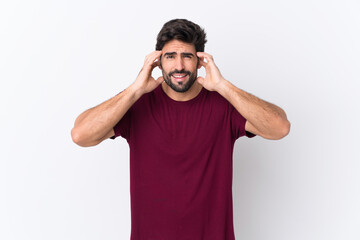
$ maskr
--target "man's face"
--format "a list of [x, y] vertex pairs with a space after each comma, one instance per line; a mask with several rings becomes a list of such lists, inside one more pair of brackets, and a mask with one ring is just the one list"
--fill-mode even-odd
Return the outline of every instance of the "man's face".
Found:
[[161, 62], [160, 63], [161, 69], [163, 74], [164, 80], [174, 91], [179, 92], [185, 92], [189, 90], [195, 81], [197, 77], [198, 58], [197, 57], [195, 47], [193, 44], [187, 43], [177, 40], [171, 40], [165, 44], [162, 50]]

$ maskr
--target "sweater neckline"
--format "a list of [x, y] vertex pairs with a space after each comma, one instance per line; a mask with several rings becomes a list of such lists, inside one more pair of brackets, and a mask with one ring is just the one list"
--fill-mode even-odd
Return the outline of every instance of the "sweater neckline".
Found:
[[163, 89], [161, 83], [158, 88], [160, 88], [159, 90], [164, 97], [170, 102], [177, 104], [181, 104], [184, 105], [193, 103], [197, 101], [205, 92], [205, 88], [203, 86], [200, 91], [194, 98], [184, 101], [178, 101], [171, 98], [167, 95]]

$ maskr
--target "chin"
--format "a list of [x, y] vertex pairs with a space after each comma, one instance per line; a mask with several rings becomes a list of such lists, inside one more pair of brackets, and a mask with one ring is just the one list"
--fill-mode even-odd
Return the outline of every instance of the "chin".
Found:
[[173, 90], [180, 93], [184, 93], [190, 90], [194, 83], [193, 81], [188, 80], [187, 82], [183, 82], [181, 85], [177, 83], [173, 84], [175, 83], [170, 84], [170, 85], [168, 84]]

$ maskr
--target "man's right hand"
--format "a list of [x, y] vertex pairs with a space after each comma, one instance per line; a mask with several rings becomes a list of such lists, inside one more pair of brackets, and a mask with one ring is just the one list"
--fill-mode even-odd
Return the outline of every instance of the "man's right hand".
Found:
[[160, 57], [162, 53], [162, 51], [155, 51], [146, 56], [143, 67], [137, 77], [137, 78], [133, 84], [133, 86], [137, 92], [141, 95], [152, 91], [160, 84], [164, 81], [163, 77], [161, 76], [155, 80], [152, 76], [152, 72], [155, 67], [159, 67], [160, 65]]
[[108, 100], [97, 106], [87, 110], [78, 116], [71, 132], [71, 135], [74, 142], [79, 145], [85, 147], [93, 146], [98, 144], [102, 141], [114, 135], [114, 126], [118, 123], [133, 104], [144, 94], [153, 90], [164, 81], [162, 76], [156, 80], [151, 76], [152, 72], [155, 67], [160, 66], [160, 57], [162, 53], [161, 51], [155, 51], [148, 55], [145, 59], [144, 65], [134, 83], [130, 87]]

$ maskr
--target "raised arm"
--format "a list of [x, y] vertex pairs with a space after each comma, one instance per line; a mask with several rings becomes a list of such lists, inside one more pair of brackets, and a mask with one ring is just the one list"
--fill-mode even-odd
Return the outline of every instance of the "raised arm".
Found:
[[159, 77], [156, 81], [151, 75], [152, 71], [154, 68], [159, 66], [161, 51], [155, 51], [148, 55], [145, 59], [144, 65], [134, 83], [132, 84], [126, 89], [112, 98], [104, 102], [97, 106], [87, 110], [79, 115], [75, 121], [74, 126], [71, 131], [72, 140], [80, 146], [85, 147], [93, 146], [114, 135], [113, 127], [118, 123], [129, 109], [142, 95], [155, 89], [160, 84], [163, 82], [163, 78]]
[[[197, 81], [210, 91], [216, 91], [229, 101], [236, 109], [247, 121], [245, 127], [246, 131], [253, 133], [267, 139], [280, 139], [286, 136], [290, 130], [290, 123], [287, 119], [286, 113], [280, 107], [260, 99], [251, 94], [244, 91], [238, 88], [222, 77], [221, 73], [215, 64], [212, 56], [206, 53], [198, 52], [197, 54], [200, 59], [200, 65], [206, 68], [206, 74], [205, 78], [199, 77]], [[207, 62], [204, 61], [205, 58]]]

